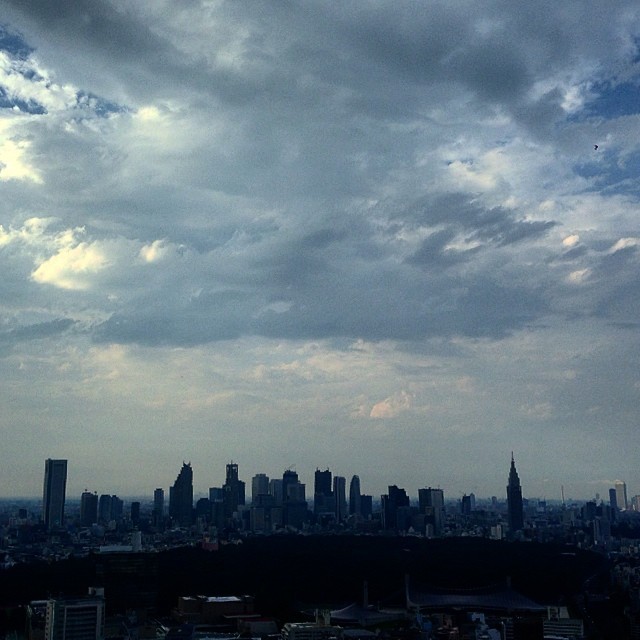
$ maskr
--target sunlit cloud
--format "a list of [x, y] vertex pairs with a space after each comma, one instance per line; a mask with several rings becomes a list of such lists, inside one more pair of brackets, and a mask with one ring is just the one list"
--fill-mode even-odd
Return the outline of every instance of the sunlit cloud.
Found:
[[373, 405], [370, 412], [369, 417], [377, 419], [393, 418], [403, 412], [408, 411], [412, 406], [413, 400], [412, 395], [405, 391], [401, 391]]

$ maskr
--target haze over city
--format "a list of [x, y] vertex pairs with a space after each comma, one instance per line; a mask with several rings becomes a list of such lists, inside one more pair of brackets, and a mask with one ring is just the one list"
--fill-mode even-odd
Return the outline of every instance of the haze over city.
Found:
[[367, 493], [378, 496], [395, 483], [414, 495], [420, 486], [441, 486], [448, 495], [504, 496], [511, 451], [515, 453], [524, 496], [554, 498], [604, 496], [617, 478], [625, 480], [631, 495], [640, 493], [635, 439], [640, 421], [639, 310], [640, 16], [636, 2], [351, 2], [154, 2], [6, 0], [0, 20], [0, 478], [0, 496], [41, 496], [44, 459], [69, 458], [68, 496], [91, 490], [143, 496], [173, 483], [183, 460], [192, 462], [197, 492], [222, 483], [226, 462], [237, 462], [244, 481], [260, 471], [275, 477], [293, 464], [308, 487], [318, 466], [345, 476], [358, 474]]

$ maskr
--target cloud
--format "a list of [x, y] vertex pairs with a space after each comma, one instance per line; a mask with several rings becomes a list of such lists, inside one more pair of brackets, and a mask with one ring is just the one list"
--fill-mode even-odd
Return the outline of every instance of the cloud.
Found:
[[[1, 374], [16, 398], [6, 424], [49, 425], [49, 439], [27, 428], [32, 443], [77, 442], [68, 414], [91, 415], [96, 430], [82, 446], [89, 449], [116, 420], [137, 422], [141, 434], [172, 432], [175, 421], [194, 442], [203, 442], [203, 424], [231, 425], [219, 434], [223, 456], [254, 455], [246, 443], [256, 443], [274, 464], [283, 455], [317, 466], [315, 456], [349, 465], [347, 453], [371, 424], [392, 448], [387, 418], [402, 435], [388, 456], [411, 455], [417, 469], [428, 405], [434, 459], [459, 458], [437, 468], [445, 476], [456, 463], [495, 455], [483, 433], [535, 448], [542, 432], [551, 442], [545, 477], [556, 477], [569, 466], [583, 474], [580, 458], [599, 448], [604, 413], [622, 441], [637, 422], [637, 372], [613, 363], [636, 355], [639, 298], [637, 222], [640, 115], [637, 109], [638, 12], [632, 0], [583, 7], [493, 0], [487, 3], [319, 2], [291, 5], [277, 3], [115, 2], [6, 1], [0, 33], [0, 330], [2, 341]], [[619, 458], [606, 450], [597, 463], [636, 466], [629, 453]], [[26, 445], [10, 438], [6, 455], [21, 460]], [[362, 444], [370, 459], [384, 459], [382, 449]], [[287, 447], [286, 454], [269, 449], [269, 434]], [[474, 473], [486, 478], [495, 465], [484, 461]], [[621, 475], [597, 467], [598, 478]], [[482, 451], [467, 453], [471, 439]], [[503, 473], [493, 484], [503, 491]]]
[[72, 247], [64, 247], [57, 253], [40, 264], [32, 274], [33, 280], [41, 284], [50, 284], [63, 289], [85, 289], [89, 287], [91, 275], [105, 268], [108, 264], [107, 258], [98, 246], [85, 243], [80, 243]]
[[37, 171], [29, 164], [28, 157], [28, 152], [31, 145], [29, 141], [14, 138], [4, 140], [0, 145], [0, 181], [17, 180], [24, 180], [31, 181], [37, 184], [42, 184], [43, 180]]
[[380, 419], [393, 418], [401, 413], [410, 410], [413, 403], [413, 399], [411, 395], [405, 391], [401, 391], [373, 405], [369, 414], [369, 418]]

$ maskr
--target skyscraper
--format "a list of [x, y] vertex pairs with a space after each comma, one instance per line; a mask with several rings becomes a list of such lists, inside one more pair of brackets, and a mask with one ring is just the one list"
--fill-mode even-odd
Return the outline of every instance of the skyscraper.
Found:
[[181, 470], [174, 484], [170, 489], [169, 508], [169, 514], [172, 519], [181, 526], [191, 526], [193, 519], [193, 474], [191, 464], [183, 463]]
[[238, 507], [245, 504], [245, 483], [239, 480], [238, 464], [232, 462], [226, 465], [226, 479], [222, 488], [223, 490], [224, 513], [226, 518], [231, 518], [234, 513], [238, 511]]
[[619, 510], [626, 510], [628, 507], [627, 490], [625, 482], [620, 480], [616, 480], [614, 484], [615, 491], [616, 497], [616, 505]]
[[351, 515], [362, 516], [361, 495], [360, 480], [358, 475], [354, 475], [351, 479], [349, 493], [349, 512]]
[[333, 481], [333, 491], [335, 499], [335, 507], [336, 521], [339, 523], [346, 519], [347, 515], [346, 484], [346, 478], [341, 476], [334, 476]]
[[111, 495], [107, 494], [103, 494], [99, 497], [98, 512], [98, 521], [102, 524], [107, 524], [111, 521], [112, 517], [112, 499]]
[[316, 515], [323, 514], [335, 514], [335, 501], [332, 489], [332, 472], [328, 469], [324, 470], [316, 469], [314, 480], [314, 512]]
[[64, 522], [64, 512], [66, 493], [67, 467], [67, 460], [59, 459], [46, 459], [45, 464], [44, 484], [43, 493], [43, 520], [47, 529], [62, 526]]
[[305, 491], [305, 485], [299, 482], [297, 473], [290, 468], [283, 473], [282, 486], [283, 484], [283, 523], [288, 526], [298, 529], [302, 528], [307, 519], [307, 505]]
[[98, 497], [96, 493], [93, 493], [86, 491], [81, 494], [80, 517], [82, 526], [89, 527], [93, 524], [98, 522]]
[[388, 494], [381, 495], [381, 503], [383, 522], [383, 527], [388, 530], [398, 529], [403, 531], [405, 527], [405, 522], [398, 522], [398, 511], [410, 506], [410, 500], [405, 490], [394, 485], [388, 486]]
[[428, 488], [419, 489], [418, 493], [420, 513], [425, 514], [425, 533], [429, 537], [434, 536], [439, 537], [443, 533], [445, 521], [444, 498], [444, 494], [443, 489], [427, 487]]
[[289, 485], [294, 485], [299, 482], [298, 475], [296, 471], [292, 469], [288, 469], [284, 471], [282, 479], [283, 483], [283, 499], [285, 503], [289, 500], [289, 494], [288, 489]]
[[508, 526], [511, 534], [519, 530], [522, 530], [524, 526], [524, 519], [522, 493], [519, 477], [515, 465], [513, 453], [512, 452], [510, 470], [508, 479], [507, 492]]
[[324, 470], [316, 469], [315, 473], [314, 482], [314, 494], [318, 494], [327, 495], [331, 494], [332, 488], [332, 475], [329, 469]]
[[269, 494], [269, 477], [263, 473], [259, 473], [254, 475], [252, 479], [252, 502], [256, 502], [258, 496], [263, 496]]
[[154, 490], [153, 511], [153, 522], [154, 526], [159, 527], [161, 526], [164, 520], [164, 490], [161, 488], [157, 488]]

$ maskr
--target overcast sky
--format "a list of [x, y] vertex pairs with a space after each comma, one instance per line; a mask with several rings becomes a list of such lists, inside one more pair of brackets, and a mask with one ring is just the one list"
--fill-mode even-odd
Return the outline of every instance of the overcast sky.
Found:
[[640, 492], [637, 440], [640, 423], [640, 17], [637, 0], [568, 2], [506, 0], [376, 1], [68, 0], [4, 0], [0, 28], [0, 496], [40, 495], [46, 457], [69, 459], [68, 494], [76, 497], [84, 490], [142, 496], [173, 483], [184, 460], [192, 462], [196, 492], [223, 484], [225, 463], [238, 462], [242, 480], [262, 471], [275, 478], [294, 465], [310, 495], [317, 466], [343, 476], [360, 475], [363, 492], [377, 496], [395, 483], [415, 497], [420, 486], [441, 486], [447, 497], [504, 495], [512, 450], [526, 497], [604, 496], [617, 478], [627, 481], [629, 496]]

